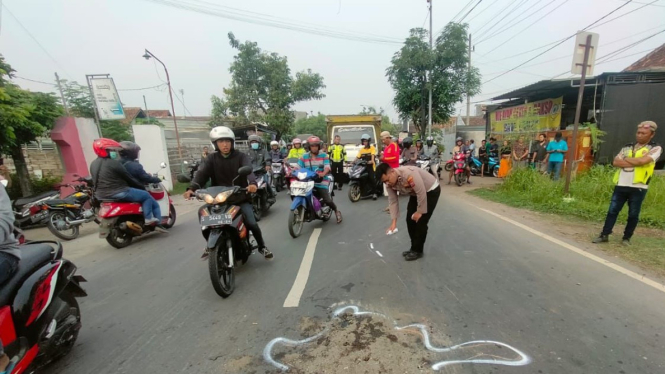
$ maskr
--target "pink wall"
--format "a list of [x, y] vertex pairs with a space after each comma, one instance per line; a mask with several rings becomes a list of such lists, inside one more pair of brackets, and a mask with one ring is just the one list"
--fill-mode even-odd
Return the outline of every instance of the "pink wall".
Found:
[[[55, 126], [51, 132], [51, 139], [56, 142], [60, 151], [64, 165], [65, 173], [62, 183], [74, 183], [78, 176], [84, 177], [90, 175], [79, 136], [79, 134], [74, 117], [63, 117], [58, 119]], [[69, 188], [63, 188], [60, 195], [65, 196], [73, 191]]]

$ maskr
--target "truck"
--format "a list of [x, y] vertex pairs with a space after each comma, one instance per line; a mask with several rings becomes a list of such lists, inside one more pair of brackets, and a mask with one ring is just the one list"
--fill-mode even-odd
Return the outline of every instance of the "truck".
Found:
[[345, 148], [347, 156], [347, 163], [352, 163], [361, 147], [360, 141], [362, 134], [368, 134], [371, 138], [371, 142], [375, 147], [378, 153], [384, 147], [378, 138], [381, 132], [381, 128], [382, 116], [378, 115], [330, 115], [326, 116], [328, 144], [333, 144], [335, 136], [339, 135], [341, 139], [341, 143]]

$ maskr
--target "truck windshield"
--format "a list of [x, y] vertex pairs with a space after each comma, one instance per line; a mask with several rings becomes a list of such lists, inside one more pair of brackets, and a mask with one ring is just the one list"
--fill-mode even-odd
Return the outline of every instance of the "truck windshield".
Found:
[[362, 134], [366, 134], [370, 135], [372, 144], [376, 142], [373, 126], [345, 126], [343, 127], [334, 127], [333, 132], [333, 140], [335, 135], [339, 135], [341, 138], [341, 144], [360, 144]]

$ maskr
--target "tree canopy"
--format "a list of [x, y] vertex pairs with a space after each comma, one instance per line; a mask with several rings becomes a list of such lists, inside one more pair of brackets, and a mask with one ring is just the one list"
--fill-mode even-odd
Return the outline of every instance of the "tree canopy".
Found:
[[[480, 91], [480, 75], [477, 68], [468, 68], [467, 24], [449, 23], [437, 38], [433, 49], [429, 48], [427, 29], [419, 28], [412, 29], [402, 48], [395, 53], [386, 74], [395, 94], [393, 102], [399, 113], [401, 118], [411, 120], [419, 133], [424, 134], [428, 121], [429, 86], [432, 86], [432, 121], [440, 123], [447, 121], [455, 111], [455, 104], [462, 101], [467, 92], [472, 96]], [[428, 72], [432, 73], [428, 81]]]
[[16, 168], [22, 193], [26, 196], [32, 192], [28, 171], [22, 150], [22, 145], [37, 140], [38, 137], [43, 136], [54, 126], [56, 119], [62, 115], [63, 111], [56, 96], [50, 93], [34, 92], [22, 89], [8, 80], [13, 76], [14, 70], [4, 59], [0, 54], [0, 153], [11, 155]]
[[231, 47], [238, 51], [229, 69], [231, 76], [231, 82], [228, 88], [223, 89], [224, 96], [220, 98], [216, 96], [211, 97], [213, 124], [219, 123], [223, 118], [232, 116], [240, 123], [264, 122], [271, 128], [276, 131], [278, 141], [284, 133], [289, 133], [293, 126], [294, 118], [292, 107], [295, 103], [322, 98], [326, 96], [321, 92], [325, 87], [322, 76], [309, 70], [298, 72], [293, 78], [286, 57], [274, 53], [269, 53], [261, 50], [255, 42], [246, 41], [242, 43], [230, 32], [228, 36]]
[[294, 127], [295, 129], [294, 134], [312, 134], [317, 136], [322, 139], [325, 139], [329, 142], [330, 140], [326, 138], [327, 126], [325, 118], [326, 116], [320, 112], [315, 116], [310, 116], [297, 120]]
[[375, 106], [363, 106], [363, 110], [358, 114], [363, 115], [382, 115], [381, 131], [389, 131], [392, 135], [396, 135], [401, 129], [401, 125], [392, 123], [389, 117], [385, 114], [385, 110], [381, 107], [377, 110]]

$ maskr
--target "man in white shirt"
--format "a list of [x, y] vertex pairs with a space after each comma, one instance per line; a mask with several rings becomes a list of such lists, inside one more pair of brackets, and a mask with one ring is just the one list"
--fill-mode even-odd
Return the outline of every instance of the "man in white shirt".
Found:
[[618, 168], [614, 178], [615, 187], [603, 229], [599, 237], [593, 240], [594, 244], [608, 242], [619, 213], [627, 201], [628, 204], [628, 218], [622, 241], [623, 245], [630, 245], [630, 240], [637, 225], [642, 204], [648, 190], [648, 186], [654, 171], [656, 162], [662, 154], [662, 147], [652, 141], [658, 126], [654, 121], [644, 121], [638, 125], [635, 143], [626, 144], [613, 160], [613, 166]]

